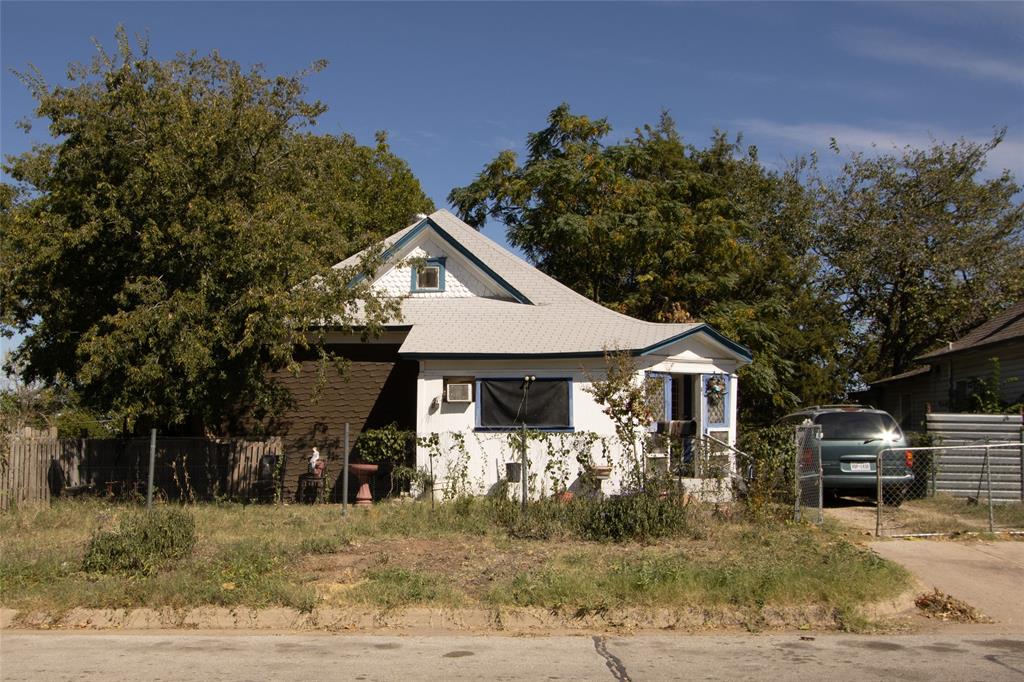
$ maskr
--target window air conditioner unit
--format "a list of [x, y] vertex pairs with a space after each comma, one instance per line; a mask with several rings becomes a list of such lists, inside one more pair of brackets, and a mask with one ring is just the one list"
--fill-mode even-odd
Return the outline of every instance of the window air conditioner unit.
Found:
[[451, 403], [470, 403], [473, 399], [473, 384], [469, 383], [449, 383], [446, 387], [445, 401]]

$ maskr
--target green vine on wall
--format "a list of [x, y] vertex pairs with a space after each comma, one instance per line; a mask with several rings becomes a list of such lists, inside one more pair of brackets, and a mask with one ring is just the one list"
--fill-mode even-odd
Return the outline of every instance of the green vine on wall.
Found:
[[605, 352], [606, 373], [604, 378], [587, 377], [590, 383], [583, 390], [593, 396], [596, 402], [603, 406], [603, 411], [611, 420], [620, 443], [629, 449], [633, 456], [627, 469], [629, 484], [636, 489], [644, 487], [644, 468], [641, 460], [642, 454], [638, 446], [646, 435], [648, 427], [655, 419], [654, 409], [657, 387], [651, 382], [638, 380], [638, 369], [631, 355], [623, 351]]

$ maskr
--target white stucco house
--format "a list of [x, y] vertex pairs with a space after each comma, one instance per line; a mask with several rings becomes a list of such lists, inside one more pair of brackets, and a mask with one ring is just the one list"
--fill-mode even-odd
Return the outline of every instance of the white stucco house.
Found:
[[[369, 342], [381, 350], [367, 363], [391, 363], [402, 370], [399, 390], [384, 390], [373, 409], [387, 416], [361, 420], [368, 427], [399, 414], [398, 420], [422, 437], [438, 434], [439, 448], [417, 447], [416, 466], [433, 471], [437, 489], [465, 484], [475, 493], [487, 493], [506, 476], [506, 462], [517, 459], [509, 434], [523, 426], [548, 436], [530, 443], [530, 477], [532, 495], [548, 494], [560, 484], [572, 487], [580, 475], [579, 448], [589, 448], [593, 463], [613, 466], [605, 491], [615, 492], [628, 464], [610, 419], [586, 390], [593, 379], [605, 376], [606, 350], [624, 351], [633, 356], [640, 380], [657, 381], [664, 399], [659, 407], [663, 420], [695, 420], [699, 432], [733, 445], [736, 435], [737, 370], [751, 361], [750, 351], [703, 323], [664, 324], [641, 321], [607, 309], [556, 281], [442, 209], [387, 237], [384, 265], [376, 272], [374, 286], [402, 300], [402, 318], [391, 321], [381, 336]], [[328, 342], [353, 348], [357, 339], [337, 332]], [[341, 268], [358, 264], [359, 254], [335, 266]], [[344, 408], [345, 386], [338, 388], [337, 403]], [[551, 460], [570, 451], [574, 454], [561, 463]], [[364, 365], [354, 363], [356, 385]], [[535, 377], [525, 395], [523, 377]]]

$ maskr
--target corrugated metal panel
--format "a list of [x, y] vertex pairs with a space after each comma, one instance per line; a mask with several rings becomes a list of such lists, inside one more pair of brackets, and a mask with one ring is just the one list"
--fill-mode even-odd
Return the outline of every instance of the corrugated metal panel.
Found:
[[928, 423], [937, 427], [944, 424], [974, 424], [997, 425], [1010, 425], [1019, 431], [1022, 424], [1022, 415], [1004, 414], [989, 414], [933, 413], [928, 415]]
[[982, 497], [988, 494], [988, 477], [985, 470], [985, 443], [1021, 443], [1020, 447], [1013, 449], [989, 449], [992, 497], [996, 500], [1022, 501], [1022, 477], [1024, 473], [1024, 427], [1021, 415], [994, 415], [934, 413], [927, 415], [927, 430], [936, 445], [963, 445], [978, 444], [976, 448], [940, 453], [936, 458], [935, 488], [937, 492], [951, 494], [958, 497]]

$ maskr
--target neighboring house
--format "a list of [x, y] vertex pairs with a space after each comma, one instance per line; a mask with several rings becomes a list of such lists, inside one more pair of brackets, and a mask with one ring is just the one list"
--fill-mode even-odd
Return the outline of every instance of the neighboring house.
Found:
[[961, 412], [971, 408], [971, 397], [977, 390], [981, 381], [998, 383], [999, 397], [1005, 403], [1013, 404], [1024, 400], [1024, 301], [1010, 307], [974, 329], [961, 338], [916, 358], [921, 365], [900, 374], [871, 382], [869, 390], [858, 394], [858, 398], [891, 413], [905, 430], [923, 430], [926, 412]]
[[[362, 343], [358, 335], [329, 331], [327, 340], [334, 350], [351, 360], [344, 378], [330, 374], [316, 404], [309, 403], [317, 377], [315, 357], [304, 358], [301, 376], [281, 375], [282, 382], [296, 395], [298, 407], [279, 424], [288, 452], [303, 452], [315, 445], [337, 455], [345, 422], [349, 422], [353, 441], [360, 431], [394, 422], [420, 436], [438, 433], [443, 447], [454, 454], [431, 461], [427, 447], [417, 447], [416, 465], [434, 472], [438, 487], [461, 475], [478, 494], [488, 491], [505, 476], [505, 462], [516, 458], [508, 435], [525, 420], [530, 428], [550, 434], [559, 448], [589, 447], [596, 464], [614, 464], [613, 479], [623, 474], [622, 452], [581, 437], [592, 432], [609, 440], [614, 436], [613, 424], [586, 390], [592, 378], [604, 376], [606, 349], [631, 352], [642, 375], [660, 383], [663, 419], [695, 419], [701, 431], [731, 444], [736, 436], [737, 370], [751, 361], [751, 352], [702, 323], [663, 324], [641, 321], [609, 310], [552, 279], [442, 209], [385, 239], [385, 263], [374, 280], [380, 289], [402, 300], [402, 319], [389, 323], [381, 336]], [[544, 474], [546, 450], [535, 444], [531, 450], [531, 474]], [[290, 464], [286, 480], [298, 475], [303, 459], [296, 456], [296, 469]], [[579, 472], [573, 455], [567, 482], [576, 481]], [[523, 377], [536, 377], [524, 402]], [[707, 397], [711, 388], [724, 389], [724, 398]], [[355, 265], [358, 254], [334, 267]], [[541, 491], [541, 479], [535, 480], [535, 495]], [[542, 488], [551, 492], [550, 480]]]

